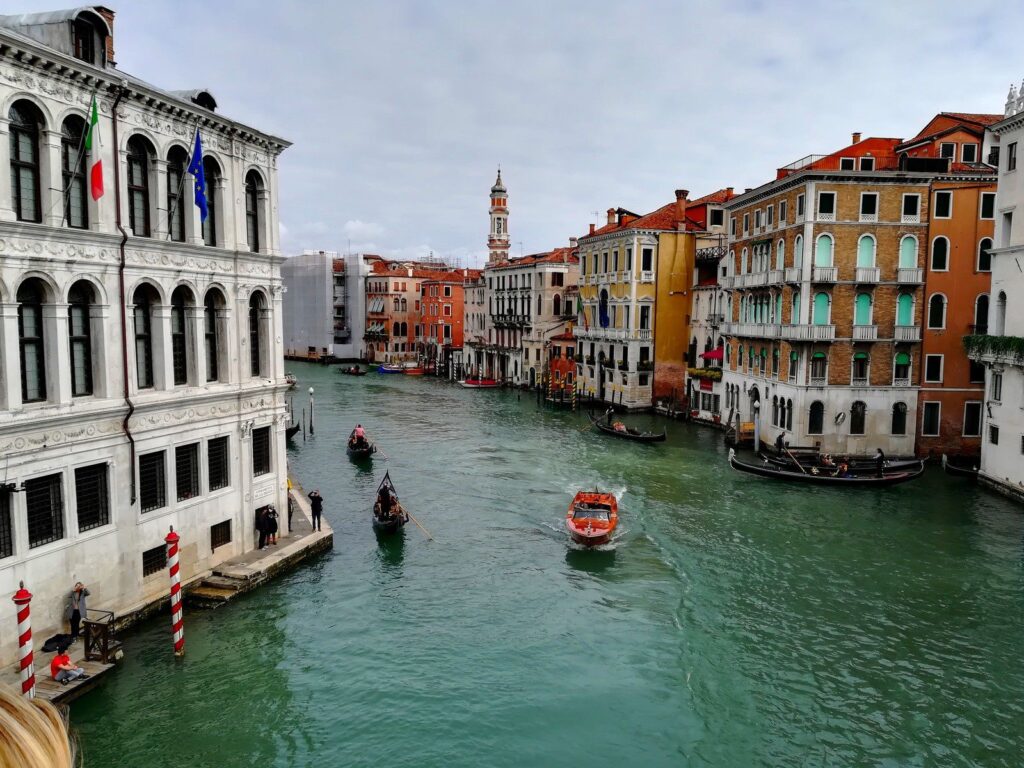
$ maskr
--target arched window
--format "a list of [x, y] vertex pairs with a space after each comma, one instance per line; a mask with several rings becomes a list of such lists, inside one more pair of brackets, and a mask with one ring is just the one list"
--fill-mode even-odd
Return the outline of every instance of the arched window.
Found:
[[215, 247], [222, 244], [219, 234], [219, 197], [221, 169], [218, 163], [214, 158], [208, 156], [203, 158], [203, 170], [206, 186], [207, 216], [202, 225], [204, 243], [208, 246]]
[[[400, 311], [406, 312], [408, 307], [408, 303], [407, 299], [403, 297], [400, 301]], [[514, 303], [513, 308], [514, 310]]]
[[819, 267], [832, 267], [833, 238], [827, 234], [818, 235], [816, 242], [814, 266]]
[[908, 235], [902, 238], [900, 242], [899, 255], [899, 268], [904, 269], [917, 268], [917, 241], [915, 237]]
[[872, 298], [870, 294], [862, 292], [857, 294], [855, 301], [855, 308], [854, 325], [863, 326], [870, 325], [872, 320]]
[[26, 101], [18, 101], [11, 106], [8, 117], [10, 168], [12, 191], [12, 205], [16, 218], [20, 221], [41, 222], [40, 173], [40, 135], [43, 124], [43, 118], [37, 107]]
[[810, 407], [809, 412], [808, 434], [822, 434], [824, 421], [824, 404], [820, 401], [813, 401]]
[[780, 353], [778, 348], [774, 348], [772, 354], [772, 368], [771, 372], [773, 377], [777, 377], [779, 373], [779, 367]]
[[154, 288], [145, 284], [139, 286], [135, 291], [133, 297], [133, 313], [135, 348], [136, 364], [136, 379], [138, 389], [154, 388], [153, 341], [152, 325], [153, 309], [159, 299]]
[[776, 260], [776, 269], [781, 270], [785, 268], [785, 241], [781, 239], [777, 243]]
[[827, 382], [828, 374], [828, 356], [823, 352], [817, 352], [812, 355], [810, 361], [811, 367], [810, 376], [811, 374], [812, 385], [821, 386]]
[[997, 298], [993, 328], [994, 335], [1004, 335], [1005, 331], [1005, 322], [1007, 297], [1005, 292], [1000, 291]]
[[792, 399], [787, 399], [786, 420], [786, 427], [787, 431], [792, 431], [792, 427], [793, 411], [794, 407]]
[[800, 324], [800, 289], [794, 289], [792, 296], [791, 314], [790, 321], [791, 324]]
[[602, 289], [600, 293], [598, 310], [599, 316], [599, 323], [600, 327], [605, 328], [609, 327], [610, 319], [608, 309], [608, 300], [609, 298], [607, 289]]
[[260, 201], [262, 190], [262, 179], [254, 170], [250, 170], [245, 177], [245, 191], [247, 238], [250, 252], [260, 252], [260, 234], [262, 227], [260, 212]]
[[406, 321], [401, 322], [400, 333], [403, 338], [408, 337], [408, 325]]
[[224, 346], [221, 342], [221, 324], [219, 320], [226, 303], [222, 293], [215, 288], [211, 288], [207, 293], [204, 302], [204, 334], [207, 381], [220, 381], [220, 352]]
[[731, 276], [736, 274], [736, 262], [735, 251], [729, 251], [729, 260], [727, 266], [727, 270], [726, 274]]
[[741, 274], [746, 274], [748, 271], [748, 249], [744, 248], [741, 252]]
[[802, 235], [797, 235], [794, 241], [794, 267], [798, 268], [798, 269], [802, 267], [803, 253], [803, 240]]
[[945, 328], [946, 320], [946, 298], [941, 294], [934, 294], [929, 298], [928, 315], [928, 329], [941, 329]]
[[977, 270], [980, 272], [987, 272], [991, 271], [991, 263], [992, 259], [990, 251], [992, 247], [992, 240], [986, 237], [981, 240], [979, 244], [978, 259], [978, 265]]
[[948, 271], [949, 242], [945, 237], [940, 236], [935, 238], [932, 244], [931, 267], [933, 271]]
[[68, 295], [68, 331], [72, 396], [77, 397], [93, 394], [93, 377], [91, 323], [91, 308], [94, 303], [95, 294], [92, 286], [87, 281], [77, 281], [71, 288]]
[[855, 401], [852, 406], [850, 416], [850, 435], [862, 435], [865, 433], [866, 411], [866, 404], [862, 401]]
[[773, 396], [772, 401], [772, 426], [778, 426], [779, 420], [779, 404], [777, 396]]
[[536, 314], [541, 316], [542, 312], [542, 295], [538, 294], [536, 298]]
[[873, 236], [865, 234], [861, 236], [858, 241], [857, 260], [857, 267], [866, 268], [870, 268], [875, 266], [876, 252], [876, 242]]
[[35, 277], [23, 281], [17, 292], [22, 401], [26, 403], [45, 401], [47, 397], [44, 326], [43, 319], [43, 306], [46, 302], [47, 291], [43, 282]]
[[400, 332], [401, 328], [400, 323], [396, 321], [393, 323], [392, 334], [394, 337], [398, 337], [402, 334]]
[[266, 304], [262, 293], [256, 292], [251, 295], [249, 306], [249, 330], [250, 352], [250, 373], [252, 377], [266, 376], [266, 361], [269, 357], [269, 349], [265, 349], [265, 335], [264, 331]]
[[901, 352], [894, 355], [893, 384], [897, 386], [909, 386], [910, 380], [910, 375], [911, 359], [909, 354], [905, 352]]
[[190, 210], [187, 206], [184, 190], [186, 169], [189, 163], [188, 154], [185, 149], [179, 146], [175, 146], [168, 152], [167, 171], [166, 203], [168, 214], [168, 227], [171, 241], [184, 242], [186, 238], [186, 210]]
[[813, 319], [812, 321], [814, 325], [825, 325], [829, 324], [830, 314], [830, 298], [828, 294], [824, 292], [820, 292], [814, 295], [813, 314]]
[[898, 296], [897, 303], [896, 326], [908, 326], [913, 325], [913, 298], [912, 294], [902, 293]]
[[988, 294], [981, 294], [976, 298], [974, 318], [974, 326], [971, 333], [978, 334], [986, 334], [988, 329], [989, 305], [989, 298]]
[[150, 188], [149, 171], [152, 152], [148, 141], [141, 136], [137, 135], [129, 139], [127, 147], [127, 183], [129, 214], [129, 226], [135, 236], [150, 236]]
[[180, 285], [172, 292], [170, 317], [171, 331], [171, 342], [173, 381], [174, 385], [180, 386], [188, 383], [189, 360], [186, 306], [194, 303], [190, 289]]
[[70, 116], [63, 121], [61, 140], [64, 205], [64, 221], [69, 227], [84, 229], [88, 227], [88, 211], [86, 181], [85, 120], [77, 116]]
[[552, 312], [555, 317], [559, 317], [561, 314], [561, 298], [559, 294], [555, 294], [553, 298], [553, 307]]
[[892, 406], [891, 423], [891, 432], [893, 436], [906, 435], [907, 407], [905, 402], [897, 402]]

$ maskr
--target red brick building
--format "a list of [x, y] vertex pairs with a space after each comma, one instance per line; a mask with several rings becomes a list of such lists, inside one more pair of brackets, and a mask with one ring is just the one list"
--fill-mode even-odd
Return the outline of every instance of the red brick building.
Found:
[[423, 262], [395, 262], [382, 259], [372, 265], [371, 272], [366, 278], [366, 329], [364, 335], [364, 359], [371, 362], [387, 362], [413, 360], [417, 359], [416, 339], [421, 315], [422, 283], [427, 280], [435, 280], [453, 273], [447, 264]]
[[416, 350], [419, 357], [428, 366], [439, 372], [454, 372], [453, 366], [460, 361], [464, 342], [465, 284], [479, 279], [483, 271], [465, 269], [446, 273], [435, 278], [424, 280], [421, 284], [420, 318], [417, 325]]

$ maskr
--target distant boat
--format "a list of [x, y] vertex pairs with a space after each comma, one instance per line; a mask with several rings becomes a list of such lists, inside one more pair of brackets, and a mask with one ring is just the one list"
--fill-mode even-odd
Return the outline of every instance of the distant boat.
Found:
[[[777, 468], [800, 472], [799, 464], [806, 470], [816, 467], [820, 471], [834, 471], [840, 459], [833, 456], [833, 464], [826, 464], [822, 462], [823, 456], [795, 456], [791, 458], [785, 455], [777, 456], [762, 453], [761, 456], [764, 461]], [[893, 459], [884, 461], [883, 474], [889, 474], [916, 470], [920, 463], [920, 459]], [[851, 472], [858, 475], [877, 472], [877, 464], [872, 457], [855, 457], [847, 459], [847, 463]]]
[[462, 387], [467, 388], [485, 389], [488, 388], [497, 388], [501, 386], [500, 382], [494, 379], [488, 378], [468, 378], [458, 382]]
[[613, 494], [608, 493], [579, 491], [569, 506], [566, 519], [566, 527], [574, 542], [587, 546], [593, 546], [608, 543], [618, 523], [617, 500]]
[[343, 375], [360, 376], [366, 375], [367, 371], [363, 370], [360, 366], [355, 365], [341, 368], [340, 371]]
[[[398, 531], [407, 523], [409, 518], [401, 504], [395, 488], [389, 477], [389, 473], [386, 473], [381, 483], [378, 487], [373, 509], [372, 524], [375, 532], [385, 534], [392, 534]], [[382, 503], [388, 505], [386, 510], [382, 508]]]
[[411, 364], [407, 363], [403, 368], [403, 372], [405, 375], [416, 376], [421, 376], [425, 374], [425, 369], [421, 366], [415, 364]]
[[285, 381], [287, 384], [289, 389], [294, 389], [297, 385], [297, 378], [294, 373], [286, 372], [284, 375]]
[[830, 485], [856, 487], [881, 487], [899, 484], [919, 477], [924, 471], [924, 461], [919, 461], [916, 470], [889, 474], [878, 477], [874, 475], [862, 475], [836, 476], [823, 472], [793, 470], [777, 468], [767, 463], [761, 464], [753, 464], [740, 461], [736, 458], [735, 449], [730, 448], [728, 459], [730, 466], [735, 470], [768, 478], [820, 485]]
[[665, 441], [667, 437], [667, 433], [664, 429], [661, 433], [643, 432], [626, 426], [620, 422], [610, 425], [605, 423], [600, 420], [591, 418], [592, 425], [598, 428], [601, 432], [621, 438], [638, 442], [651, 443]]
[[377, 368], [379, 374], [402, 374], [406, 371], [403, 366], [399, 364], [382, 364]]
[[948, 457], [945, 453], [942, 456], [942, 465], [944, 470], [947, 474], [975, 479], [977, 478], [979, 471], [979, 457]]
[[296, 423], [286, 428], [286, 439], [290, 439], [301, 430], [301, 423]]
[[350, 459], [354, 461], [369, 459], [376, 452], [376, 448], [374, 444], [364, 437], [361, 442], [357, 442], [354, 428], [349, 437], [347, 444], [347, 453]]

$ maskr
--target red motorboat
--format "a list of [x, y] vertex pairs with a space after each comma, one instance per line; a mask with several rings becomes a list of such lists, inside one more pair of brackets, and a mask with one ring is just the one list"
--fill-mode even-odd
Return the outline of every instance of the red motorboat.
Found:
[[579, 491], [569, 506], [566, 519], [566, 525], [570, 535], [575, 542], [587, 546], [593, 546], [608, 543], [618, 523], [617, 501], [614, 495], [610, 493]]
[[500, 382], [494, 379], [484, 378], [485, 379], [473, 378], [468, 378], [458, 383], [463, 387], [468, 388], [497, 388], [501, 386]]

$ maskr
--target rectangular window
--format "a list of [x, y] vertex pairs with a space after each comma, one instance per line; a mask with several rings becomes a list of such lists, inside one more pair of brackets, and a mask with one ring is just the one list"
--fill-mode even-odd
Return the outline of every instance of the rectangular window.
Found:
[[449, 285], [445, 285], [444, 288], [444, 296], [447, 297], [451, 297], [452, 293], [452, 287]]
[[11, 518], [10, 493], [0, 493], [0, 559], [11, 557], [14, 551], [13, 546], [13, 530]]
[[730, 217], [730, 236], [735, 237], [737, 232], [736, 217]]
[[995, 425], [989, 425], [989, 442], [994, 445], [998, 445], [999, 441], [999, 427]]
[[920, 210], [920, 195], [914, 194], [904, 194], [902, 200], [902, 215], [905, 221], [911, 219], [915, 220], [919, 218]]
[[160, 572], [166, 567], [166, 549], [165, 545], [161, 545], [145, 551], [142, 553], [142, 568], [144, 577]]
[[864, 171], [870, 171], [874, 170], [874, 165], [875, 161], [873, 157], [861, 157], [859, 160], [859, 170]]
[[940, 421], [941, 404], [937, 402], [925, 402], [923, 406], [922, 431], [922, 436], [935, 436], [939, 435]]
[[781, 225], [785, 224], [787, 218], [788, 208], [788, 201], [783, 200], [779, 202], [779, 224]]
[[995, 203], [996, 193], [981, 193], [980, 218], [982, 219], [991, 220], [995, 218]]
[[973, 163], [977, 162], [978, 152], [978, 145], [975, 143], [963, 143], [961, 150], [961, 158], [963, 163]]
[[253, 471], [254, 477], [271, 473], [270, 426], [252, 430], [252, 449]]
[[642, 261], [641, 270], [644, 272], [649, 272], [653, 270], [653, 248], [642, 248]]
[[29, 543], [31, 549], [64, 538], [63, 501], [60, 473], [25, 481], [24, 485]]
[[990, 386], [990, 399], [997, 402], [1001, 402], [1001, 397], [1002, 373], [993, 373], [991, 377]]
[[75, 496], [79, 531], [85, 531], [105, 525], [110, 522], [109, 509], [108, 471], [106, 464], [97, 464], [75, 469]]
[[445, 324], [443, 327], [443, 340], [450, 341], [452, 337], [451, 334], [451, 330], [452, 326]]
[[761, 228], [762, 224], [762, 211], [759, 209], [755, 211], [754, 218], [754, 223], [755, 229]]
[[943, 355], [939, 354], [930, 354], [925, 356], [925, 383], [941, 383], [943, 375]]
[[[550, 276], [551, 278], [551, 287], [564, 287], [564, 281], [565, 273], [559, 272], [552, 272]], [[616, 263], [618, 259], [618, 253], [616, 250]], [[543, 281], [543, 276], [541, 273], [540, 277]], [[627, 248], [627, 254], [630, 252]]]
[[970, 383], [984, 383], [985, 379], [985, 368], [984, 364], [974, 361], [969, 361], [969, 379]]
[[766, 209], [766, 225], [769, 227], [773, 226], [774, 222], [774, 205], [769, 205]]
[[633, 252], [631, 247], [626, 249], [625, 264], [625, 268], [626, 272], [631, 273], [632, 271], [632, 254]]
[[152, 453], [139, 456], [139, 495], [141, 512], [144, 513], [164, 507], [166, 503], [166, 478], [165, 455], [163, 451]]
[[92, 395], [91, 347], [89, 308], [89, 303], [71, 303], [68, 309], [68, 325], [72, 395], [76, 397]]
[[805, 194], [799, 194], [796, 199], [796, 216], [801, 217], [805, 215]]
[[720, 209], [712, 209], [709, 213], [710, 226], [722, 226], [724, 219], [724, 211]]
[[951, 218], [952, 214], [952, 191], [938, 191], [935, 193], [934, 208], [934, 218]]
[[819, 218], [829, 217], [833, 221], [835, 216], [836, 194], [833, 192], [820, 192], [818, 200], [818, 212]]
[[981, 432], [982, 403], [978, 402], [965, 402], [963, 426], [963, 436], [974, 437], [980, 436]]
[[876, 221], [878, 212], [878, 193], [862, 193], [860, 197], [860, 221]]
[[848, 170], [850, 171], [855, 170], [855, 158], [851, 157], [841, 157], [839, 166], [840, 170]]
[[199, 447], [198, 443], [175, 447], [176, 484], [177, 500], [181, 501], [193, 498], [199, 495]]
[[940, 157], [943, 158], [954, 159], [955, 157], [956, 144], [951, 142], [944, 142], [940, 144]]
[[749, 225], [750, 217], [749, 213], [743, 213], [743, 234], [746, 235], [749, 231]]
[[226, 520], [220, 523], [212, 525], [210, 529], [211, 539], [211, 551], [215, 551], [219, 547], [231, 543], [231, 524], [230, 520]]
[[650, 306], [645, 305], [640, 307], [640, 324], [639, 329], [644, 330], [650, 330]]
[[227, 436], [211, 439], [208, 443], [207, 449], [208, 457], [208, 468], [209, 490], [213, 491], [230, 486], [229, 445], [229, 440]]
[[1014, 171], [1016, 167], [1017, 142], [1008, 143], [1006, 154], [1006, 172]]

